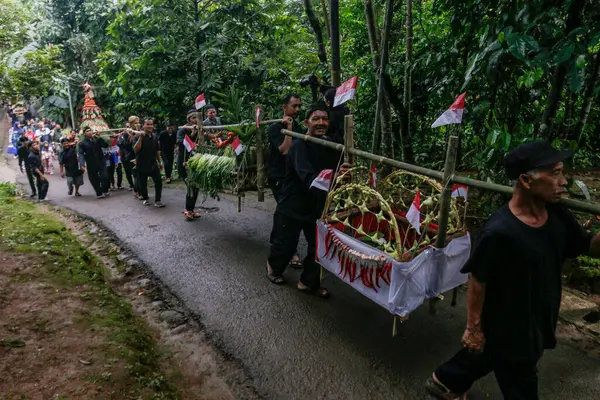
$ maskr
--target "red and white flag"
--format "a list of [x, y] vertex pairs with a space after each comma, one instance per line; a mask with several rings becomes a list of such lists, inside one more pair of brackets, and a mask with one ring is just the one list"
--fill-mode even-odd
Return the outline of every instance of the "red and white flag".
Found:
[[204, 94], [202, 93], [196, 98], [195, 102], [195, 106], [197, 110], [201, 109], [202, 108], [206, 105], [206, 102]]
[[310, 188], [314, 188], [325, 191], [329, 191], [331, 183], [331, 179], [333, 175], [333, 169], [326, 169], [321, 171], [317, 177], [312, 181]]
[[450, 124], [459, 124], [462, 122], [462, 118], [464, 110], [466, 92], [459, 95], [452, 104], [448, 110], [447, 110], [432, 124], [432, 128], [434, 128]]
[[376, 174], [376, 170], [374, 162], [372, 162], [369, 176], [369, 184], [374, 188], [376, 188], [376, 182], [377, 178]]
[[191, 152], [196, 146], [195, 142], [187, 135], [185, 135], [183, 142], [184, 147], [186, 148], [188, 152]]
[[465, 185], [458, 184], [454, 184], [452, 187], [452, 197], [462, 197], [466, 200], [467, 199], [468, 191], [468, 187]]
[[415, 229], [419, 234], [421, 233], [420, 228], [420, 191], [418, 191], [406, 215], [406, 218], [408, 221]]
[[333, 108], [355, 98], [357, 82], [358, 80], [358, 76], [355, 76], [350, 79], [342, 84], [341, 86], [337, 88], [334, 100]]
[[231, 144], [234, 150], [235, 154], [239, 156], [243, 151], [244, 150], [243, 146], [240, 141], [237, 135]]
[[260, 112], [261, 113], [260, 107], [256, 107], [255, 112], [255, 118], [256, 126], [258, 129], [259, 125]]

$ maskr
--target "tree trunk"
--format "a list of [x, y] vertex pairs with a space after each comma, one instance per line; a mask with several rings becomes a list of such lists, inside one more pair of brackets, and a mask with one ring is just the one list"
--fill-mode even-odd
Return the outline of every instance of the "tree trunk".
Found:
[[327, 34], [328, 39], [331, 40], [331, 29], [329, 15], [327, 7], [326, 0], [320, 0], [321, 5], [322, 7], [323, 15], [325, 23]]
[[600, 54], [597, 53], [594, 57], [593, 67], [588, 78], [584, 94], [584, 99], [577, 123], [573, 131], [572, 138], [577, 141], [578, 145], [581, 145], [583, 135], [591, 109], [594, 101], [596, 85], [597, 80], [600, 78]]
[[[194, 0], [194, 13], [195, 11], [194, 17], [196, 30], [197, 30], [195, 38], [196, 50], [198, 52], [200, 48], [201, 42], [201, 35], [199, 29], [199, 0]], [[203, 77], [202, 64], [201, 57], [198, 57], [196, 65], [197, 83], [199, 90], [202, 86]]]
[[406, 111], [403, 117], [405, 120], [402, 124], [403, 129], [407, 130], [402, 132], [402, 137], [411, 137], [410, 126], [411, 128], [411, 87], [412, 81], [411, 77], [412, 59], [413, 30], [412, 21], [412, 0], [406, 0], [406, 56], [405, 65], [403, 103]]
[[331, 30], [331, 69], [332, 85], [337, 87], [341, 85], [340, 69], [340, 47], [339, 24], [339, 0], [329, 0], [329, 6]]
[[311, 0], [303, 0], [306, 12], [309, 22], [315, 33], [318, 49], [318, 56], [320, 61], [325, 64], [327, 63], [327, 56], [323, 36], [321, 26], [315, 14], [313, 6]]
[[[548, 139], [551, 135], [553, 123], [560, 103], [562, 90], [564, 85], [567, 70], [565, 61], [556, 66], [551, 78], [551, 87], [544, 112], [542, 118], [539, 130], [540, 137]], [[567, 37], [571, 31], [578, 27], [581, 23], [581, 18], [585, 3], [585, 0], [573, 0], [569, 8], [565, 29], [564, 37]]]
[[[382, 77], [386, 70], [389, 59], [389, 40], [391, 29], [393, 14], [393, 4], [392, 0], [387, 0], [386, 8], [386, 12], [381, 43], [381, 54], [379, 66], [379, 76], [375, 122], [375, 128], [376, 134], [381, 130], [382, 155], [387, 156], [391, 156], [392, 143], [391, 136], [391, 131], [388, 117], [386, 122], [379, 119], [386, 119], [382, 116], [386, 114], [389, 118], [389, 113], [382, 112], [385, 101], [385, 94], [383, 86], [383, 81]], [[386, 133], [383, 129], [378, 129], [378, 125], [382, 128], [384, 124], [380, 124], [381, 122], [385, 122]], [[375, 140], [374, 141], [373, 146], [375, 150], [377, 150]]]
[[[379, 96], [379, 91], [382, 87], [379, 85], [380, 61], [379, 45], [377, 39], [377, 29], [371, 0], [364, 0], [364, 5], [369, 41], [371, 52], [375, 78], [378, 89], [378, 94], [374, 122], [373, 138], [372, 143], [371, 152], [375, 154], [380, 154], [381, 140], [382, 131], [381, 127], [385, 124], [384, 119], [386, 114], [384, 110], [384, 99]], [[387, 115], [389, 116], [389, 104]], [[381, 118], [377, 117], [381, 114]]]

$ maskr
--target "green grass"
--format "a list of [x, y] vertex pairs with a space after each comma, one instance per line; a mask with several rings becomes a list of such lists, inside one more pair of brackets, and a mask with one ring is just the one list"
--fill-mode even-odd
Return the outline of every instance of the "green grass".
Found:
[[[105, 269], [101, 262], [57, 219], [52, 215], [43, 211], [34, 203], [16, 198], [14, 185], [0, 182], [0, 242], [3, 250], [31, 255], [40, 265], [35, 275], [21, 274], [11, 277], [14, 281], [23, 282], [42, 278], [49, 280], [58, 289], [71, 289], [80, 291], [87, 304], [91, 302], [93, 311], [82, 316], [78, 322], [87, 329], [99, 332], [106, 338], [102, 351], [106, 358], [123, 360], [128, 394], [127, 398], [150, 393], [154, 399], [178, 399], [179, 395], [177, 390], [161, 372], [165, 354], [159, 349], [145, 321], [134, 315], [131, 305], [122, 299], [104, 279]], [[108, 385], [123, 383], [112, 379], [122, 379], [123, 373], [116, 374], [106, 370], [97, 380]], [[44, 331], [46, 323], [40, 319], [37, 329]], [[14, 347], [18, 342], [2, 342], [4, 346]]]

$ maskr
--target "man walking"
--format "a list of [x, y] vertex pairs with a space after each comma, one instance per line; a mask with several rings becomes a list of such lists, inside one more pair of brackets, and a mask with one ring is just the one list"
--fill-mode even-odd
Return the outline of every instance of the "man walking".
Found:
[[438, 367], [427, 383], [427, 390], [439, 399], [463, 399], [473, 383], [493, 371], [505, 400], [538, 400], [537, 364], [545, 349], [553, 349], [556, 345], [555, 333], [562, 293], [561, 280], [563, 260], [586, 253], [595, 257], [600, 256], [600, 234], [594, 236], [583, 229], [577, 222], [571, 212], [557, 201], [566, 196], [567, 181], [563, 173], [563, 161], [571, 156], [573, 151], [556, 151], [549, 142], [541, 140], [524, 144], [511, 151], [504, 159], [506, 172], [515, 189], [511, 201], [491, 216], [478, 237], [472, 255], [461, 272], [470, 274], [467, 302], [467, 326], [462, 339], [464, 347], [446, 363]]
[[79, 145], [80, 163], [83, 171], [87, 170], [89, 180], [96, 193], [97, 199], [102, 199], [109, 196], [108, 189], [108, 177], [105, 157], [102, 148], [102, 144], [97, 142], [101, 139], [95, 137], [91, 127], [87, 127], [83, 129], [85, 138]]
[[28, 157], [28, 162], [31, 169], [36, 179], [36, 183], [39, 202], [47, 200], [46, 197], [48, 191], [49, 185], [48, 181], [44, 174], [44, 170], [41, 158], [40, 150], [40, 146], [38, 142], [34, 142], [31, 147], [31, 150]]
[[83, 184], [83, 174], [84, 172], [80, 167], [77, 155], [76, 146], [77, 143], [74, 137], [70, 136], [61, 138], [61, 145], [62, 149], [59, 155], [60, 173], [63, 179], [66, 175], [68, 191], [68, 196], [73, 195], [73, 190], [75, 195], [76, 196], [81, 196], [79, 189]]
[[160, 133], [158, 139], [159, 141], [161, 154], [164, 165], [163, 165], [165, 173], [166, 179], [166, 183], [168, 184], [172, 182], [172, 174], [174, 158], [174, 154], [175, 146], [177, 139], [177, 135], [175, 129], [176, 124], [173, 122], [169, 122], [167, 125], [167, 129]]
[[[137, 199], [138, 192], [134, 178], [133, 171], [134, 167], [132, 161], [135, 161], [135, 153], [133, 149], [133, 141], [134, 135], [129, 130], [130, 126], [130, 122], [127, 122], [125, 126], [125, 131], [121, 132], [117, 142], [119, 149], [121, 161], [129, 187], [129, 191], [134, 191], [134, 195]], [[137, 117], [130, 117], [129, 120], [136, 121]]]
[[185, 182], [187, 178], [187, 173], [185, 164], [191, 156], [191, 152], [188, 152], [184, 144], [184, 139], [187, 134], [193, 142], [195, 141], [198, 133], [196, 126], [196, 115], [197, 111], [194, 109], [190, 109], [187, 114], [186, 121], [187, 121], [186, 126], [190, 126], [194, 127], [191, 130], [189, 129], [182, 128], [177, 131], [178, 158], [177, 163], [178, 173], [180, 178]]
[[18, 148], [18, 158], [20, 171], [23, 173], [24, 172], [23, 167], [25, 167], [25, 172], [27, 176], [31, 189], [32, 193], [29, 198], [33, 198], [37, 196], [37, 191], [32, 170], [28, 159], [31, 149], [31, 142], [24, 136], [22, 136], [19, 141], [20, 146]]
[[155, 201], [154, 206], [158, 208], [166, 207], [161, 201], [162, 183], [160, 169], [162, 169], [158, 140], [154, 132], [153, 120], [149, 118], [145, 118], [143, 128], [143, 133], [134, 137], [134, 151], [136, 155], [136, 167], [139, 181], [138, 186], [139, 193], [143, 198], [143, 205], [148, 206], [152, 204], [148, 198], [147, 182], [148, 177], [152, 178], [155, 188]]

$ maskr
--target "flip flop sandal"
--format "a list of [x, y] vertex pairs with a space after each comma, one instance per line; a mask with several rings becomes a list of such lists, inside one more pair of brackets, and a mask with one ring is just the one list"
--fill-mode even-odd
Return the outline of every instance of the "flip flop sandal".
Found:
[[303, 285], [303, 287], [301, 287], [297, 286], [297, 289], [301, 292], [308, 294], [313, 294], [320, 298], [324, 299], [328, 299], [330, 297], [330, 293], [327, 288], [321, 287], [317, 288], [319, 289], [314, 290], [307, 287]]
[[184, 218], [188, 221], [193, 221], [194, 219], [193, 214], [187, 211], [185, 211], [184, 214]]
[[293, 259], [289, 262], [289, 266], [295, 269], [301, 269], [303, 268], [303, 264], [302, 260], [298, 259]]
[[266, 267], [266, 275], [270, 282], [277, 285], [280, 285], [285, 283], [285, 281], [282, 276], [278, 276], [271, 274], [269, 274], [268, 269], [268, 267]]
[[425, 387], [428, 393], [438, 399], [443, 400], [467, 400], [467, 396], [466, 393], [462, 394], [452, 393], [448, 388], [434, 380], [433, 377], [429, 377], [426, 382]]
[[201, 217], [201, 213], [199, 212], [194, 212], [193, 214], [193, 218], [195, 218], [196, 219]]

